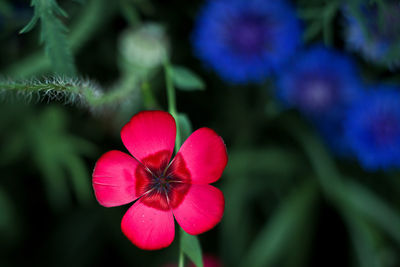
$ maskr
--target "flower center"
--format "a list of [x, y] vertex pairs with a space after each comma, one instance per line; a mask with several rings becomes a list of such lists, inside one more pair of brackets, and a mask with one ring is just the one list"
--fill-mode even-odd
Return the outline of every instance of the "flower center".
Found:
[[183, 199], [190, 187], [190, 175], [182, 158], [178, 154], [170, 164], [168, 164], [169, 156], [169, 152], [162, 151], [149, 156], [142, 160], [143, 165], [139, 165], [136, 170], [136, 191], [139, 196], [141, 196], [142, 202], [146, 205], [161, 210], [169, 210], [178, 206], [183, 200]]
[[336, 82], [332, 80], [327, 77], [321, 77], [315, 76], [305, 75], [299, 83], [299, 88], [296, 92], [295, 98], [296, 98], [299, 106], [306, 111], [313, 113], [318, 112], [322, 112], [331, 108], [334, 104], [336, 100]]
[[165, 190], [167, 194], [171, 188], [171, 183], [178, 182], [180, 181], [176, 180], [173, 180], [172, 177], [168, 177], [162, 176], [159, 177], [152, 174], [152, 181], [150, 185], [149, 186], [151, 187], [150, 190]]
[[247, 14], [238, 18], [233, 22], [233, 26], [230, 28], [228, 40], [233, 49], [245, 55], [256, 55], [260, 54], [265, 48], [267, 27], [266, 23], [266, 19], [262, 16], [257, 15], [253, 14]]

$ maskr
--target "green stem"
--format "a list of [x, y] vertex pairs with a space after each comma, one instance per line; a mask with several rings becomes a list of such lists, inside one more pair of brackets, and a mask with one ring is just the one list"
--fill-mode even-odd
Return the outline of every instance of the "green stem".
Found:
[[184, 254], [182, 248], [180, 248], [179, 256], [178, 267], [184, 267]]
[[[178, 114], [176, 104], [176, 95], [175, 90], [172, 79], [171, 67], [168, 58], [165, 58], [164, 63], [165, 78], [166, 84], [168, 103], [168, 110], [170, 114], [174, 117], [176, 124], [176, 133], [175, 152], [177, 153], [180, 147], [182, 142], [181, 138], [179, 125]], [[179, 261], [179, 267], [184, 267], [184, 254], [182, 246], [182, 242], [180, 242]], [[183, 230], [181, 227], [180, 230], [180, 237], [182, 241], [182, 239]]]
[[124, 75], [117, 85], [109, 90], [105, 91], [96, 85], [88, 81], [83, 81], [71, 79], [54, 78], [50, 80], [40, 81], [32, 81], [10, 82], [0, 80], [0, 96], [9, 93], [14, 93], [19, 97], [24, 98], [27, 100], [35, 99], [40, 100], [47, 96], [51, 100], [62, 100], [68, 103], [74, 104], [75, 103], [80, 104], [82, 100], [89, 106], [92, 108], [96, 108], [102, 106], [115, 104], [122, 101], [128, 97], [131, 97], [134, 92], [137, 91], [137, 80], [135, 76], [128, 76]]
[[141, 86], [142, 94], [143, 96], [144, 106], [148, 109], [156, 108], [157, 110], [158, 105], [156, 100], [151, 89], [150, 84], [147, 80], [146, 78], [142, 83]]
[[182, 143], [181, 138], [179, 124], [178, 114], [176, 106], [176, 97], [175, 90], [172, 79], [172, 73], [170, 64], [167, 58], [164, 61], [165, 76], [167, 92], [168, 104], [168, 109], [170, 114], [174, 117], [176, 124], [176, 137], [175, 150], [177, 153]]
[[141, 22], [140, 16], [138, 12], [131, 2], [127, 0], [119, 0], [120, 10], [125, 19], [130, 25], [132, 27], [137, 27]]

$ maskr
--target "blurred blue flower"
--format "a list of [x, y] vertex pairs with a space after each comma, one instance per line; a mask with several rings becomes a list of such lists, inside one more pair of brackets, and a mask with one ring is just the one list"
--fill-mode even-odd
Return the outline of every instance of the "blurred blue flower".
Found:
[[396, 88], [387, 86], [381, 86], [370, 92], [360, 99], [349, 112], [345, 125], [346, 135], [352, 148], [363, 167], [369, 170], [386, 169], [400, 167], [400, 88]]
[[400, 3], [397, 1], [388, 1], [378, 8], [376, 4], [358, 4], [355, 6], [347, 6], [345, 10], [345, 37], [347, 45], [349, 49], [361, 53], [366, 60], [389, 67], [394, 67], [400, 64], [400, 51], [398, 47], [400, 44]]
[[343, 134], [343, 121], [346, 115], [346, 111], [351, 105], [362, 93], [362, 85], [356, 66], [350, 57], [335, 50], [329, 49], [322, 46], [315, 46], [297, 55], [287, 67], [282, 71], [278, 77], [277, 86], [277, 93], [278, 97], [286, 107], [292, 107], [296, 108], [314, 123], [328, 143], [336, 153], [343, 155], [348, 152], [348, 147]]
[[301, 26], [294, 9], [286, 1], [244, 0], [209, 0], [201, 11], [197, 19], [192, 39], [196, 56], [217, 72], [224, 80], [235, 83], [259, 82], [270, 76], [272, 72], [280, 68], [287, 59], [292, 56], [301, 42]]

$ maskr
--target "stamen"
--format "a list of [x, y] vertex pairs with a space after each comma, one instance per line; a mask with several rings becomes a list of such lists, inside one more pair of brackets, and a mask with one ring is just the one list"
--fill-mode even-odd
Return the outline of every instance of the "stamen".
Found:
[[140, 196], [139, 198], [140, 198], [150, 193], [155, 190], [155, 187], [153, 187], [147, 191]]
[[154, 176], [153, 172], [145, 165], [139, 160], [135, 157], [135, 156], [131, 155], [142, 167], [152, 175]]
[[183, 183], [183, 181], [175, 180], [168, 180], [169, 183]]
[[166, 199], [169, 206], [170, 204], [170, 203], [168, 195], [166, 188], [162, 188], [164, 189], [164, 192], [166, 196]]
[[175, 160], [175, 156], [169, 163], [164, 170], [162, 176], [165, 176], [166, 173], [169, 168], [174, 161]]

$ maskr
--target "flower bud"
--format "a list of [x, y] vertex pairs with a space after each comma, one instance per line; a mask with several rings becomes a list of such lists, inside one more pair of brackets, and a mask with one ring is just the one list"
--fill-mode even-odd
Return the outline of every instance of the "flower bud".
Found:
[[123, 63], [126, 65], [124, 67], [146, 70], [149, 70], [161, 65], [165, 57], [168, 56], [168, 41], [163, 27], [158, 24], [153, 23], [149, 23], [143, 25], [136, 29], [128, 29], [122, 33], [119, 42], [119, 48]]

